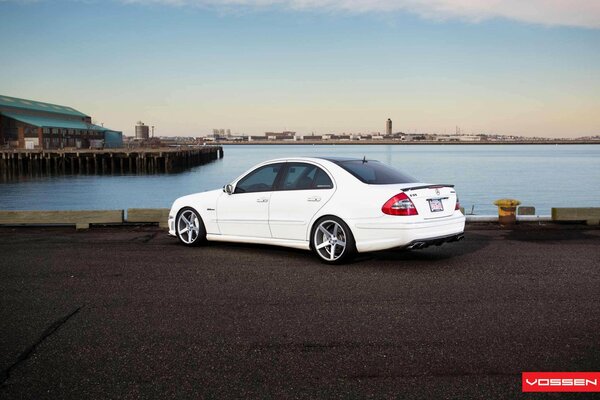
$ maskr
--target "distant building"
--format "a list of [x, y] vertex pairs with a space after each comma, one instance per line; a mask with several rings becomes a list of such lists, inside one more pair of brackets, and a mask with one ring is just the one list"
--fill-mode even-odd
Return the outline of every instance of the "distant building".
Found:
[[391, 135], [392, 133], [392, 121], [389, 117], [386, 122], [386, 135]]
[[284, 131], [282, 132], [265, 132], [265, 136], [266, 136], [268, 140], [295, 140], [295, 138], [296, 132], [288, 131]]
[[267, 136], [249, 136], [248, 139], [248, 141], [252, 142], [253, 141], [266, 141], [268, 139]]
[[410, 141], [423, 141], [428, 140], [428, 136], [424, 134], [421, 134], [413, 133], [411, 134], [405, 134], [405, 140]]
[[92, 124], [91, 117], [70, 107], [32, 100], [23, 99], [0, 95], [0, 146], [28, 149], [58, 149], [67, 147], [80, 148], [99, 147], [99, 145], [106, 147], [123, 147], [122, 132], [111, 130], [100, 125]]
[[475, 141], [481, 141], [481, 137], [480, 136], [472, 135], [461, 135], [460, 137], [459, 135], [459, 140], [462, 141], [472, 142]]
[[339, 135], [333, 135], [332, 134], [331, 139], [344, 141], [351, 140], [351, 135], [343, 134]]
[[459, 138], [457, 136], [449, 135], [437, 135], [435, 138], [435, 140], [442, 142], [455, 142], [459, 141]]
[[142, 121], [139, 121], [135, 127], [135, 139], [140, 140], [145, 140], [149, 139], [149, 126], [145, 125]]
[[[225, 141], [229, 140], [232, 136], [231, 131], [231, 129], [217, 128], [219, 129], [213, 129], [212, 132], [212, 138], [209, 140], [220, 141]], [[238, 136], [237, 134], [234, 136]]]

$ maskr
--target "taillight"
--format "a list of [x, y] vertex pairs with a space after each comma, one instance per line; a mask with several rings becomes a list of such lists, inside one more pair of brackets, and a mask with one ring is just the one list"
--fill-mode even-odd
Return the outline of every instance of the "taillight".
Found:
[[399, 215], [403, 216], [414, 215], [418, 215], [417, 210], [412, 202], [409, 198], [405, 193], [400, 193], [391, 198], [383, 205], [382, 210], [383, 214], [394, 215]]
[[455, 210], [460, 210], [460, 206], [461, 208], [460, 204], [459, 199], [457, 196], [456, 201]]

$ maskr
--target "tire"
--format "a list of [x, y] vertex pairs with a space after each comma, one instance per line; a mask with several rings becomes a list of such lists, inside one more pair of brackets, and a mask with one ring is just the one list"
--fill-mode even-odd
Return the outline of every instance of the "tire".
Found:
[[206, 242], [206, 230], [203, 222], [197, 211], [190, 207], [185, 207], [179, 211], [175, 223], [176, 235], [181, 243], [187, 246], [196, 246]]
[[330, 216], [325, 216], [316, 221], [311, 231], [311, 248], [321, 261], [328, 264], [342, 264], [349, 261], [355, 256], [356, 252], [355, 242], [351, 231], [346, 223], [338, 217]]

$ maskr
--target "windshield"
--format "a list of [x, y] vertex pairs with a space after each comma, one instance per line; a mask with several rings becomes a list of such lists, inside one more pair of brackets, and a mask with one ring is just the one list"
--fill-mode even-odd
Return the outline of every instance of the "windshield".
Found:
[[341, 161], [335, 162], [341, 167], [357, 178], [361, 181], [368, 184], [390, 184], [411, 183], [418, 182], [418, 180], [394, 168], [377, 161], [349, 160], [351, 161]]

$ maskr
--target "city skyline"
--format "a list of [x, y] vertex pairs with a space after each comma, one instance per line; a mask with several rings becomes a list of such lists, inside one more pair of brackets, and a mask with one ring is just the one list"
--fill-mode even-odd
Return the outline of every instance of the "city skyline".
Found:
[[392, 118], [394, 131], [450, 134], [458, 124], [464, 132], [547, 137], [576, 137], [600, 134], [600, 7], [592, 2], [529, 2], [525, 5], [502, 1], [489, 5], [475, 0], [422, 2], [353, 0], [312, 2], [304, 0], [252, 1], [133, 0], [101, 2], [0, 1], [1, 94], [72, 106], [90, 112], [96, 120], [132, 136], [138, 119], [156, 127], [156, 136], [204, 135], [221, 126], [234, 132], [261, 136], [266, 131], [290, 130], [306, 134], [385, 132], [385, 120]]

